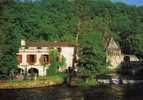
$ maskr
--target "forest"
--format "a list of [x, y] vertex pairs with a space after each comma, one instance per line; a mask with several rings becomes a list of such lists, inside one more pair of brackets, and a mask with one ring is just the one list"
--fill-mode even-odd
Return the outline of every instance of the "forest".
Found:
[[5, 2], [0, 2], [0, 73], [7, 73], [11, 70], [15, 70], [17, 66], [17, 56], [16, 54], [20, 45], [20, 40], [23, 39], [33, 41], [66, 41], [75, 44], [76, 42], [76, 37], [79, 33], [79, 41], [78, 39], [79, 49], [78, 54], [80, 58], [79, 59], [77, 66], [82, 69], [86, 72], [93, 73], [105, 73], [107, 69], [106, 66], [106, 54], [105, 49], [103, 45], [103, 36], [110, 37], [114, 37], [118, 44], [122, 48], [122, 53], [127, 54], [134, 54], [138, 55], [143, 54], [143, 11], [143, 6], [131, 6], [121, 3], [113, 3], [109, 0], [43, 0], [36, 2], [24, 2], [8, 0]]

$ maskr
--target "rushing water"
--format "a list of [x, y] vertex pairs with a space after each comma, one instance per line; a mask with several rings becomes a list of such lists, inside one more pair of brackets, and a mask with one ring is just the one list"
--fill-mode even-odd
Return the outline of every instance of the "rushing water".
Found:
[[29, 89], [20, 89], [4, 90], [0, 90], [0, 100], [143, 100], [143, 85], [139, 84], [137, 85], [129, 85], [123, 86], [111, 85], [113, 86], [107, 85], [102, 85], [94, 87], [85, 88], [73, 87], [62, 86], [50, 87], [37, 88]]

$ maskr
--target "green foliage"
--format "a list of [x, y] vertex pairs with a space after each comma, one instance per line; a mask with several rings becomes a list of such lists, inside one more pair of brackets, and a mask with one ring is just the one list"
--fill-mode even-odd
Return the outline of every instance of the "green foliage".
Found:
[[[1, 22], [0, 25], [1, 25], [0, 30], [0, 38], [1, 36], [0, 43], [0, 59], [3, 59], [0, 62], [0, 71], [3, 73], [7, 74], [11, 71], [9, 70], [15, 70], [17, 66], [17, 58], [16, 54], [18, 51], [18, 49], [20, 37], [18, 31], [19, 33], [19, 30], [14, 24], [11, 19], [7, 19], [7, 21], [3, 21], [5, 20], [3, 19], [1, 20], [0, 21]], [[4, 17], [2, 16], [4, 15], [0, 16], [0, 17]]]
[[129, 38], [129, 43], [132, 49], [135, 53], [142, 53], [143, 51], [143, 37], [142, 39], [143, 35], [143, 34], [134, 34], [136, 35], [131, 35]]
[[62, 56], [61, 61], [59, 64], [57, 61], [58, 51], [54, 49], [51, 49], [50, 48], [49, 53], [51, 60], [49, 68], [47, 72], [48, 75], [54, 75], [58, 73], [58, 68], [61, 67], [65, 67], [65, 62], [66, 60], [64, 56]]
[[79, 59], [78, 66], [81, 72], [84, 75], [93, 76], [91, 75], [95, 76], [98, 73], [104, 73], [106, 72], [106, 68], [105, 63], [106, 65], [105, 61], [106, 62], [105, 52], [102, 46], [102, 41], [99, 39], [101, 39], [101, 35], [97, 33], [91, 33], [90, 35], [88, 34], [89, 35], [87, 38], [87, 34], [82, 35], [80, 39], [81, 44], [81, 48], [79, 52], [79, 57], [80, 57]]
[[64, 78], [59, 75], [52, 75], [47, 77], [49, 81], [50, 80], [54, 80]]
[[61, 61], [58, 65], [60, 66], [58, 67], [65, 67], [66, 60], [64, 56], [62, 54]]
[[79, 78], [75, 78], [74, 81], [77, 86], [84, 87], [94, 86], [98, 84], [97, 83], [96, 79], [91, 78], [87, 79], [86, 80], [86, 81], [83, 80]]
[[52, 49], [49, 51], [50, 59], [51, 57], [51, 62], [49, 68], [47, 72], [48, 75], [55, 75], [58, 71], [58, 67], [59, 67], [57, 62], [56, 59], [58, 53], [57, 50]]

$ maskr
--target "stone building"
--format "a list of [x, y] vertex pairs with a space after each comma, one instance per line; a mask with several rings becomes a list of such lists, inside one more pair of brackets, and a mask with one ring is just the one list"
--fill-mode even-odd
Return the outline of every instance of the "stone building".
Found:
[[121, 67], [121, 63], [124, 62], [124, 57], [128, 56], [130, 59], [130, 61], [139, 61], [139, 59], [134, 55], [127, 55], [122, 53], [121, 50], [121, 49], [118, 45], [113, 38], [111, 38], [107, 41], [106, 41], [105, 45], [106, 53], [106, 61], [108, 64], [108, 68], [112, 70], [116, 69], [120, 67]]
[[115, 69], [120, 66], [120, 65], [123, 60], [123, 55], [122, 55], [120, 47], [118, 45], [113, 38], [110, 38], [106, 43], [105, 47], [106, 51], [106, 57], [107, 59], [106, 60], [108, 64], [108, 68], [111, 69]]
[[[72, 45], [66, 42], [30, 42], [23, 40], [21, 40], [21, 47], [19, 48], [19, 52], [17, 53], [18, 57], [18, 63], [19, 61], [18, 68], [24, 71], [30, 72], [31, 69], [35, 71], [39, 76], [45, 76], [47, 72], [46, 72], [47, 70], [46, 69], [50, 66], [50, 61], [51, 61], [50, 57], [49, 52], [50, 49], [54, 49], [58, 51], [59, 54], [56, 59], [58, 63], [59, 61], [60, 63], [61, 59], [62, 55], [65, 59], [65, 63], [64, 67], [61, 67], [65, 69], [59, 69], [59, 71], [67, 69], [68, 67], [72, 67], [73, 63], [74, 51], [75, 47]], [[47, 67], [44, 66], [44, 65], [49, 66]], [[41, 61], [42, 59], [42, 63]]]

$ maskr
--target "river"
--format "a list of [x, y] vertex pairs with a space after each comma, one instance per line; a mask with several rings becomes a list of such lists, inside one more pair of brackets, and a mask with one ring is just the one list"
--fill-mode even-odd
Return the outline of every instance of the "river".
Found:
[[136, 84], [132, 85], [97, 85], [99, 86], [84, 88], [86, 87], [80, 88], [82, 87], [69, 87], [64, 85], [60, 86], [50, 87], [34, 88], [30, 89], [1, 89], [0, 92], [0, 100], [143, 100], [143, 84]]

